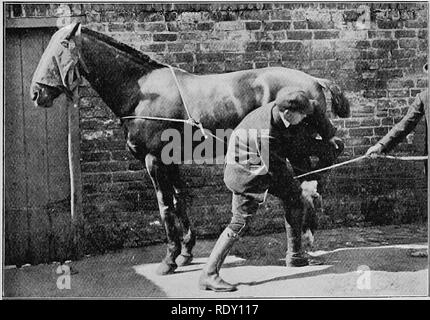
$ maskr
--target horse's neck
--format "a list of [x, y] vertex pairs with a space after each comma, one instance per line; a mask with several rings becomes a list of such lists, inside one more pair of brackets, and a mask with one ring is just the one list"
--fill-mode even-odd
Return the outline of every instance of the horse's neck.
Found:
[[82, 49], [82, 54], [83, 60], [87, 67], [88, 71], [85, 77], [94, 89], [117, 116], [122, 116], [127, 115], [134, 105], [138, 103], [140, 92], [138, 82], [139, 78], [150, 72], [150, 68], [131, 59], [128, 53], [123, 52], [92, 36], [83, 34]]

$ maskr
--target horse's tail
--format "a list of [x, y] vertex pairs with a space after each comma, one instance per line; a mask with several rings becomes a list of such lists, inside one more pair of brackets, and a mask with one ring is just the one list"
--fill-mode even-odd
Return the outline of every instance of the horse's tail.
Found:
[[331, 95], [332, 109], [334, 114], [342, 118], [346, 118], [350, 116], [350, 106], [349, 102], [342, 91], [339, 86], [335, 84], [331, 81], [327, 79], [319, 78], [314, 79], [324, 88], [330, 91]]

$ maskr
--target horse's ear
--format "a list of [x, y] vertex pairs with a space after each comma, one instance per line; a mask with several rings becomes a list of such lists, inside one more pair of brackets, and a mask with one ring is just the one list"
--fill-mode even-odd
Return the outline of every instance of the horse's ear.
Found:
[[81, 28], [81, 23], [79, 22], [77, 22], [74, 26], [70, 32], [66, 37], [66, 38], [64, 39], [69, 40], [75, 36], [80, 34]]

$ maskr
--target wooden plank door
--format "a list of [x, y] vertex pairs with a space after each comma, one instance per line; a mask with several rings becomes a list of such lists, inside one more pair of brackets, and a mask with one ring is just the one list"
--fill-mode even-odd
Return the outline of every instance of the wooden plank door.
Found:
[[55, 30], [44, 28], [36, 29], [10, 29], [6, 31], [5, 100], [4, 118], [5, 122], [5, 146], [4, 150], [5, 172], [5, 256], [7, 264], [37, 263], [66, 258], [69, 250], [70, 212], [69, 206], [70, 186], [67, 153], [67, 105], [64, 97], [58, 99], [50, 109], [36, 108], [30, 98], [29, 91], [32, 76], [45, 47]]

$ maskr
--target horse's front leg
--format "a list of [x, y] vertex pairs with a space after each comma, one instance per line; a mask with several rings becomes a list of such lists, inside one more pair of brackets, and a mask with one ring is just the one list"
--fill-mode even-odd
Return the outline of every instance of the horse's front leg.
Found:
[[193, 259], [192, 250], [195, 244], [196, 240], [196, 236], [191, 227], [191, 223], [187, 214], [187, 199], [189, 198], [186, 186], [179, 174], [179, 167], [176, 165], [169, 165], [169, 178], [173, 185], [175, 193], [174, 194], [174, 200], [177, 218], [180, 220], [182, 226], [181, 253], [176, 260], [177, 266], [182, 266], [189, 265]]
[[173, 185], [169, 180], [168, 169], [161, 161], [158, 157], [148, 154], [145, 158], [146, 167], [153, 183], [155, 189], [159, 207], [162, 222], [166, 231], [167, 241], [167, 252], [165, 257], [157, 269], [157, 274], [164, 275], [173, 273], [177, 267], [177, 265], [175, 261], [181, 252], [181, 246], [179, 232], [176, 227], [175, 220], [174, 190]]

